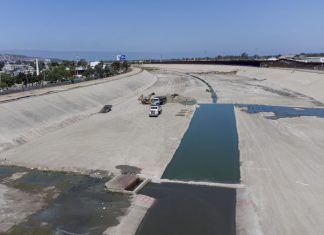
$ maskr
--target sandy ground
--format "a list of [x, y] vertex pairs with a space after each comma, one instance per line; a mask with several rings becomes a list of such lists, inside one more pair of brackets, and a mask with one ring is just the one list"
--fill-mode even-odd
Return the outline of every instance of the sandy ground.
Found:
[[[179, 144], [183, 135], [189, 124], [192, 115], [182, 117], [175, 115], [182, 109], [195, 110], [194, 106], [184, 106], [180, 104], [165, 104], [161, 117], [155, 118], [148, 118], [148, 107], [140, 104], [137, 100], [139, 95], [154, 92], [161, 95], [175, 93], [195, 98], [202, 103], [211, 103], [210, 93], [206, 92], [206, 85], [186, 74], [196, 74], [212, 85], [217, 94], [219, 103], [239, 103], [311, 107], [319, 107], [324, 101], [324, 74], [278, 69], [226, 66], [192, 65], [150, 65], [161, 69], [149, 73], [145, 72], [111, 82], [40, 96], [0, 104], [0, 143], [2, 147], [1, 159], [13, 164], [34, 167], [83, 171], [93, 169], [107, 170], [113, 173], [120, 172], [115, 166], [126, 165], [140, 168], [143, 176], [159, 178]], [[321, 234], [324, 229], [324, 189], [322, 185], [324, 160], [324, 120], [319, 118], [290, 118], [275, 120], [265, 119], [262, 113], [251, 115], [236, 109], [236, 113], [240, 152], [242, 182], [247, 188], [238, 190], [237, 234]], [[114, 104], [113, 111], [107, 114], [98, 114], [97, 111], [106, 103]], [[30, 109], [41, 114], [34, 118], [25, 109]], [[214, 74], [220, 72], [237, 71], [236, 75]], [[54, 102], [54, 106], [46, 107]]]
[[[241, 179], [246, 188], [237, 190], [237, 234], [323, 234], [324, 228], [324, 192], [323, 181], [324, 173], [323, 169], [324, 165], [324, 119], [312, 117], [287, 118], [276, 120], [264, 119], [265, 114], [248, 114], [236, 108], [236, 115], [239, 140], [241, 167]], [[264, 69], [244, 67], [198, 65], [159, 65], [158, 67], [183, 73], [195, 73], [212, 85], [217, 94], [219, 103], [237, 103], [310, 107], [323, 107], [324, 98], [322, 90], [324, 86], [324, 74], [307, 71], [296, 71], [284, 69]], [[237, 70], [237, 74], [216, 74], [212, 72], [228, 72]]]
[[[79, 171], [100, 169], [115, 173], [121, 172], [115, 166], [126, 165], [141, 168], [141, 175], [149, 177], [160, 177], [164, 169], [172, 157], [182, 137], [190, 122], [191, 116], [175, 116], [182, 109], [194, 110], [194, 106], [186, 106], [174, 103], [164, 105], [162, 115], [157, 118], [148, 118], [149, 106], [141, 105], [137, 99], [141, 93], [148, 94], [152, 92], [162, 95], [176, 93], [196, 98], [199, 102], [210, 102], [210, 94], [205, 91], [205, 85], [201, 82], [190, 77], [164, 73], [150, 74], [145, 72], [133, 76], [105, 84], [107, 90], [122, 90], [117, 86], [127, 86], [132, 87], [132, 91], [122, 95], [118, 100], [112, 98], [113, 111], [107, 114], [94, 113], [63, 128], [45, 134], [40, 137], [32, 139], [26, 143], [2, 153], [2, 159], [6, 159], [9, 164], [13, 164], [26, 166], [59, 170], [75, 170]], [[28, 100], [32, 104], [38, 104], [39, 97], [35, 97]], [[89, 87], [72, 90], [84, 93], [88, 92]], [[142, 86], [133, 90], [135, 82]], [[75, 94], [68, 93], [64, 96], [69, 98]], [[5, 103], [4, 105], [15, 105], [12, 103]], [[20, 100], [16, 103], [24, 102], [26, 100]], [[98, 112], [100, 107], [95, 106]], [[90, 88], [95, 90], [95, 85]], [[15, 124], [10, 121], [11, 126]]]
[[[253, 81], [255, 85], [259, 85], [271, 88], [277, 90], [281, 90], [294, 93], [296, 98], [304, 96], [313, 98], [316, 101], [324, 103], [324, 92], [321, 91], [324, 86], [324, 74], [315, 72], [296, 70], [269, 68], [262, 68], [238, 66], [205, 65], [144, 65], [148, 67], [157, 67], [171, 71], [176, 71], [184, 73], [219, 72], [226, 72], [237, 71], [236, 81], [239, 80], [237, 87], [240, 83], [244, 83], [247, 81]], [[260, 92], [249, 89], [246, 91], [243, 89], [240, 91], [250, 95], [252, 94], [257, 96]], [[220, 79], [224, 76], [214, 75], [215, 78]], [[213, 87], [216, 91], [220, 91], [217, 87]], [[231, 83], [230, 79], [226, 86], [227, 86]], [[221, 87], [222, 91], [225, 87]], [[237, 95], [237, 99], [241, 97]], [[228, 99], [225, 96], [224, 99]]]
[[36, 195], [38, 194], [33, 194], [27, 193], [11, 187], [9, 187], [3, 184], [0, 184], [0, 233], [5, 232], [13, 226], [23, 221], [25, 218], [39, 210], [44, 206], [44, 198], [42, 194]]
[[321, 234], [324, 230], [324, 200], [323, 196], [324, 189], [323, 184], [324, 170], [323, 172], [324, 162], [323, 154], [324, 146], [324, 119], [305, 117], [287, 119], [271, 120], [265, 118], [260, 114], [250, 115], [237, 110], [236, 114], [239, 131], [240, 147], [242, 165], [241, 170], [242, 182], [248, 185], [250, 193], [249, 197], [254, 207], [264, 234]]
[[[0, 113], [4, 114], [1, 136], [4, 143], [23, 137], [24, 141], [10, 145], [3, 149], [0, 157], [5, 163], [35, 168], [84, 172], [90, 170], [105, 170], [116, 174], [121, 173], [117, 166], [124, 165], [140, 168], [142, 177], [160, 178], [165, 168], [171, 159], [180, 142], [183, 135], [189, 124], [192, 115], [176, 116], [182, 109], [195, 110], [195, 105], [186, 106], [175, 103], [163, 105], [163, 113], [157, 118], [148, 118], [149, 106], [140, 104], [137, 98], [142, 94], [146, 95], [152, 92], [161, 95], [177, 93], [181, 95], [195, 98], [200, 102], [211, 102], [210, 94], [205, 91], [206, 87], [202, 82], [187, 76], [161, 71], [151, 74], [145, 71], [138, 74], [114, 81], [81, 88], [63, 91], [59, 93], [33, 97], [0, 104]], [[121, 218], [121, 225], [112, 230], [122, 232], [126, 231], [135, 233], [137, 227], [149, 206], [144, 207], [138, 204], [138, 200], [134, 200], [127, 216]], [[104, 114], [97, 113], [105, 103], [113, 104], [113, 109], [110, 113]], [[36, 113], [36, 117], [29, 114]], [[133, 221], [130, 225], [129, 221]]]

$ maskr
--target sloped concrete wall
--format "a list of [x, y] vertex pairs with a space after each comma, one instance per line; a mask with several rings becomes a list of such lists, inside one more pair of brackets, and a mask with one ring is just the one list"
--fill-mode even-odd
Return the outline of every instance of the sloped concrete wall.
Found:
[[157, 79], [153, 76], [145, 71], [135, 75], [117, 80], [90, 86], [67, 90], [45, 95], [30, 97], [4, 103], [0, 103], [0, 152], [9, 149], [18, 144], [22, 144], [29, 141], [34, 138], [56, 130], [74, 123], [92, 114], [97, 112], [106, 104], [115, 104], [136, 95], [153, 84]]

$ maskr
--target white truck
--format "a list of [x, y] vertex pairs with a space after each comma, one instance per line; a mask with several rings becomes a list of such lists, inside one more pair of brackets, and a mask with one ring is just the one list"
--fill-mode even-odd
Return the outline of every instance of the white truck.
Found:
[[162, 112], [162, 107], [159, 105], [151, 105], [150, 108], [149, 113], [149, 117], [158, 117]]

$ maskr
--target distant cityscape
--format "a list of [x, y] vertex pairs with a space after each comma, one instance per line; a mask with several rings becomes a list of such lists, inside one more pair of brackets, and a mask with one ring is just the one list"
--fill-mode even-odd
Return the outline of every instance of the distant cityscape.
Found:
[[[0, 88], [2, 92], [12, 90], [23, 89], [31, 87], [37, 87], [46, 85], [50, 83], [69, 82], [77, 82], [108, 77], [127, 70], [129, 66], [126, 60], [126, 55], [115, 55], [115, 60], [101, 60], [89, 61], [85, 59], [66, 60], [54, 58], [30, 57], [30, 56], [10, 54], [0, 54]], [[239, 61], [251, 63], [246, 65], [265, 67], [271, 66], [278, 67], [290, 67], [312, 69], [319, 69], [323, 70], [324, 58], [324, 53], [307, 54], [305, 53], [289, 55], [272, 55], [268, 56], [250, 55], [243, 53], [240, 55], [230, 55], [210, 57], [195, 57], [168, 59], [163, 59], [162, 55], [159, 59], [132, 60], [131, 63], [141, 63], [180, 62], [211, 62], [228, 64], [232, 62], [232, 65], [244, 65], [237, 62]], [[297, 62], [298, 66], [291, 65]], [[260, 64], [255, 64], [257, 60]], [[316, 64], [313, 66], [309, 65]]]
[[86, 61], [84, 58], [76, 61], [44, 58], [29, 57], [24, 55], [0, 54], [0, 90], [1, 94], [10, 93], [28, 89], [34, 89], [54, 85], [80, 82], [88, 80], [100, 79], [127, 72], [129, 65], [126, 59], [125, 55], [116, 55], [116, 59], [113, 61]]

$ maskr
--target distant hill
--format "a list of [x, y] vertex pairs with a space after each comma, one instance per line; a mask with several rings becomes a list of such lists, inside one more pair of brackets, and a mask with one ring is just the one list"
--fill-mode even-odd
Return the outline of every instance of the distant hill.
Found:
[[[13, 61], [13, 62], [18, 61], [35, 61], [36, 57], [37, 58], [41, 61], [46, 60], [44, 59], [48, 59], [47, 58], [31, 56], [22, 55], [16, 54], [11, 54], [7, 53], [1, 54], [0, 52], [0, 62]], [[51, 58], [50, 57], [51, 61], [62, 61], [61, 59]]]
[[30, 57], [23, 55], [7, 54], [0, 54], [0, 61], [31, 61], [37, 59], [33, 57]]

